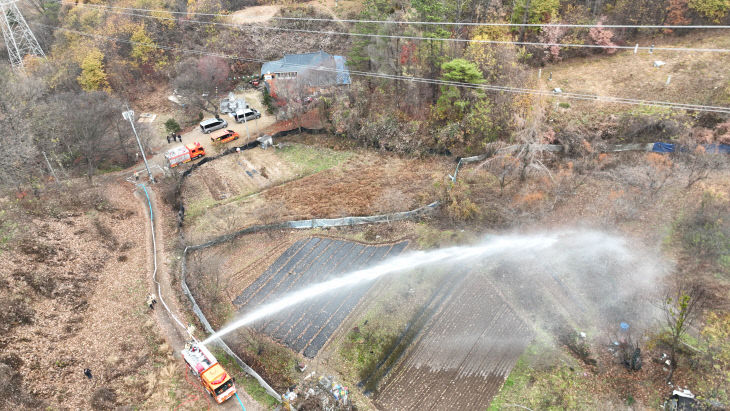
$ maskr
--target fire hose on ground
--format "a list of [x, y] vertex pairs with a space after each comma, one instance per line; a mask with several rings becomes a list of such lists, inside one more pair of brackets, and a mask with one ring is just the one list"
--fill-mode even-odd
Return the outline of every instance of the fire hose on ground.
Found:
[[[170, 317], [184, 330], [189, 333], [187, 328], [184, 325], [170, 309], [169, 307], [163, 299], [161, 285], [156, 277], [158, 269], [157, 260], [157, 252], [155, 230], [154, 215], [149, 194], [144, 184], [136, 184], [137, 187], [141, 187], [147, 200], [149, 211], [151, 232], [152, 234], [153, 256], [153, 274], [152, 278], [157, 287], [157, 294], [160, 300], [160, 301]], [[247, 411], [246, 410], [239, 396], [236, 394], [237, 400], [243, 411]], [[191, 337], [195, 337], [191, 333]]]

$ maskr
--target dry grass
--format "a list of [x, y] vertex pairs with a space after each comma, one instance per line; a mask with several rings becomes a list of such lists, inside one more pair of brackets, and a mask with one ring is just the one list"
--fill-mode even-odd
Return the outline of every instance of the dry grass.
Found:
[[[730, 53], [673, 52], [657, 51], [651, 54], [644, 50], [634, 55], [633, 50], [625, 50], [612, 56], [600, 55], [584, 58], [577, 58], [543, 68], [541, 86], [548, 90], [559, 86], [564, 92], [584, 93], [649, 100], [657, 100], [706, 105], [730, 105], [730, 80], [726, 68], [730, 62]], [[663, 40], [666, 44], [657, 42], [656, 46], [706, 48], [730, 48], [730, 36], [727, 31], [719, 30]], [[596, 103], [566, 100], [572, 108], [560, 111], [571, 119], [563, 124], [580, 124], [581, 120], [574, 117], [591, 116], [591, 110], [606, 115], [620, 113], [636, 109], [636, 107], [619, 104]], [[667, 64], [659, 68], [652, 67], [655, 60], [663, 61]], [[554, 75], [552, 81], [547, 81], [549, 71]], [[652, 40], [646, 39], [641, 45], [651, 44]], [[671, 80], [670, 85], [665, 84], [670, 74]]]
[[[619, 52], [612, 56], [601, 55], [585, 58], [578, 58], [547, 67], [542, 72], [553, 72], [553, 79], [550, 83], [544, 75], [541, 82], [546, 88], [560, 87], [566, 92], [586, 92], [605, 95], [647, 99], [677, 101], [700, 104], [727, 104], [729, 96], [727, 90], [723, 90], [730, 80], [725, 69], [730, 62], [730, 55], [726, 53], [706, 53], [657, 51], [652, 54], [642, 51], [636, 54], [630, 50]], [[727, 32], [714, 31], [710, 34], [700, 34], [678, 38], [666, 47], [730, 48], [730, 37]], [[667, 64], [659, 68], [652, 67], [655, 60], [663, 61]], [[665, 85], [668, 75], [672, 76], [670, 85]]]
[[[146, 250], [146, 221], [128, 187], [112, 180], [110, 185], [99, 186], [92, 197], [80, 192], [73, 201], [59, 197], [43, 203], [43, 209], [29, 204], [26, 210], [32, 217], [25, 217], [22, 230], [4, 252], [6, 266], [0, 272], [0, 303], [3, 307], [0, 369], [11, 370], [8, 374], [21, 392], [33, 395], [13, 395], [6, 402], [0, 397], [0, 409], [34, 409], [68, 407], [75, 409], [111, 409], [132, 405], [144, 408], [172, 408], [193, 392], [193, 387], [178, 384], [183, 375], [181, 370], [173, 376], [159, 374], [166, 364], [174, 363], [169, 346], [163, 343], [155, 322], [144, 305], [149, 271]], [[154, 378], [163, 398], [159, 401], [139, 384], [148, 378]], [[89, 381], [83, 374], [83, 368], [90, 368], [94, 377]]]
[[397, 158], [393, 156], [359, 153], [358, 157], [338, 168], [325, 171], [267, 191], [264, 196], [268, 201], [279, 200], [284, 202], [291, 214], [303, 218], [318, 218], [339, 217], [351, 215], [370, 215], [385, 212], [406, 211], [434, 200], [425, 198], [430, 189], [435, 172], [445, 176], [447, 168], [445, 162], [438, 159], [418, 160]]
[[[405, 159], [392, 155], [363, 150], [345, 151], [287, 143], [291, 145], [281, 150], [264, 152], [257, 150], [245, 153], [259, 170], [264, 170], [269, 177], [267, 185], [257, 190], [247, 185], [249, 191], [235, 188], [250, 178], [244, 175], [228, 172], [225, 178], [221, 176], [231, 161], [224, 159], [205, 165], [186, 181], [183, 193], [186, 209], [186, 229], [190, 240], [195, 243], [248, 226], [296, 219], [327, 218], [355, 215], [368, 215], [412, 209], [435, 200], [431, 189], [434, 179], [443, 179], [453, 165], [446, 158]], [[212, 192], [225, 191], [210, 189], [219, 186], [228, 187], [227, 196], [217, 201]]]

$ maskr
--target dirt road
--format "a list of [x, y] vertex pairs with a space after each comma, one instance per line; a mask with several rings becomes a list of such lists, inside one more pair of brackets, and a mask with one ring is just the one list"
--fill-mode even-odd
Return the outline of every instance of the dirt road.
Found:
[[[266, 5], [260, 6], [249, 7], [233, 12], [230, 16], [230, 22], [237, 24], [263, 23], [268, 21], [278, 13], [283, 6], [277, 5]], [[334, 10], [345, 5], [344, 3], [348, 3], [349, 8], [358, 3], [351, 1], [346, 2], [344, 1], [340, 2], [336, 0], [330, 0], [324, 1], [319, 0], [315, 1], [311, 1], [295, 6], [301, 8], [312, 7], [334, 18], [338, 17]], [[341, 6], [339, 3], [343, 3]]]
[[[261, 118], [243, 123], [236, 123], [233, 117], [227, 114], [221, 114], [220, 118], [224, 119], [229, 125], [223, 129], [214, 131], [208, 134], [204, 134], [198, 126], [190, 131], [181, 135], [183, 144], [198, 142], [205, 148], [207, 155], [213, 155], [233, 145], [242, 145], [264, 134], [265, 130], [270, 126], [276, 122], [276, 116], [266, 113], [266, 108], [261, 101], [261, 92], [255, 89], [251, 89], [241, 93], [235, 93], [236, 97], [243, 97], [249, 105], [261, 113]], [[164, 156], [165, 151], [178, 146], [182, 143], [177, 142], [167, 143], [163, 137], [159, 154], [148, 160], [152, 164], [162, 167], [167, 166]], [[235, 131], [241, 136], [237, 141], [221, 144], [211, 144], [211, 137], [221, 133], [228, 129]], [[207, 115], [205, 119], [214, 118], [210, 115]]]
[[[150, 267], [154, 267], [154, 251], [157, 251], [157, 279], [159, 287], [154, 282], [150, 274], [149, 279], [149, 286], [152, 292], [159, 295], [160, 303], [155, 317], [160, 330], [164, 334], [168, 344], [173, 348], [177, 360], [182, 361], [179, 353], [183, 348], [188, 335], [172, 316], [174, 315], [184, 325], [188, 325], [183, 321], [187, 317], [176, 298], [171, 282], [175, 275], [171, 262], [173, 257], [167, 253], [165, 245], [169, 227], [174, 227], [175, 216], [171, 209], [158, 206], [157, 197], [153, 190], [148, 189], [155, 225], [154, 243], [150, 224], [147, 225], [147, 238], [148, 262]], [[239, 384], [237, 388], [239, 397], [248, 410], [264, 410]], [[241, 407], [236, 400], [232, 399], [217, 407], [224, 410], [236, 410]], [[149, 217], [149, 208], [146, 197], [142, 194], [138, 194], [143, 214]], [[170, 312], [164, 309], [163, 300]]]

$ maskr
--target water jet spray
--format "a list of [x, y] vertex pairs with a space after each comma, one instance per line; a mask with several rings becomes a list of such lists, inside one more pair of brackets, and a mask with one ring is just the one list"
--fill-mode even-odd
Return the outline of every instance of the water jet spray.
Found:
[[207, 344], [232, 332], [241, 327], [245, 326], [298, 304], [325, 294], [362, 283], [373, 281], [388, 274], [392, 274], [430, 265], [462, 262], [476, 258], [482, 258], [496, 255], [511, 254], [522, 252], [536, 252], [554, 245], [565, 232], [549, 234], [492, 236], [484, 243], [473, 246], [453, 247], [429, 251], [418, 251], [390, 259], [371, 267], [354, 271], [333, 279], [315, 284], [298, 291], [291, 293], [252, 311], [208, 337], [201, 344]]

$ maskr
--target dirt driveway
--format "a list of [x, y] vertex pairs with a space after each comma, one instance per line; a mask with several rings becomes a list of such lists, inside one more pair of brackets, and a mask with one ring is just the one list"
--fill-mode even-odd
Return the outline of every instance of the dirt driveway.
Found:
[[[278, 5], [266, 5], [262, 6], [247, 7], [232, 13], [230, 16], [230, 22], [237, 24], [264, 23], [268, 21], [278, 13], [282, 6]], [[351, 0], [316, 0], [285, 7], [298, 7], [302, 8], [311, 7], [329, 15], [333, 18], [337, 18], [338, 14], [342, 15], [346, 11], [358, 10], [362, 5], [357, 1]]]
[[267, 5], [263, 6], [259, 6], [249, 7], [235, 12], [230, 15], [231, 22], [238, 24], [255, 23], [266, 22], [278, 12], [281, 7], [277, 5]]
[[[257, 90], [248, 90], [242, 93], [235, 93], [235, 97], [244, 98], [249, 105], [261, 113], [261, 118], [243, 123], [236, 123], [233, 117], [227, 114], [221, 114], [220, 117], [228, 122], [228, 126], [224, 129], [230, 129], [239, 133], [241, 137], [237, 141], [218, 145], [212, 145], [210, 137], [222, 132], [222, 130], [216, 130], [209, 134], [205, 134], [197, 127], [190, 131], [182, 135], [183, 143], [186, 144], [194, 142], [200, 142], [205, 149], [207, 155], [214, 155], [230, 146], [241, 145], [253, 140], [263, 134], [265, 129], [276, 122], [276, 116], [266, 113], [266, 109], [261, 100], [262, 94]], [[164, 143], [159, 155], [155, 157], [153, 163], [162, 166], [166, 166], [164, 155], [169, 149], [179, 146], [181, 143]], [[214, 118], [210, 115], [207, 115], [205, 119]]]

